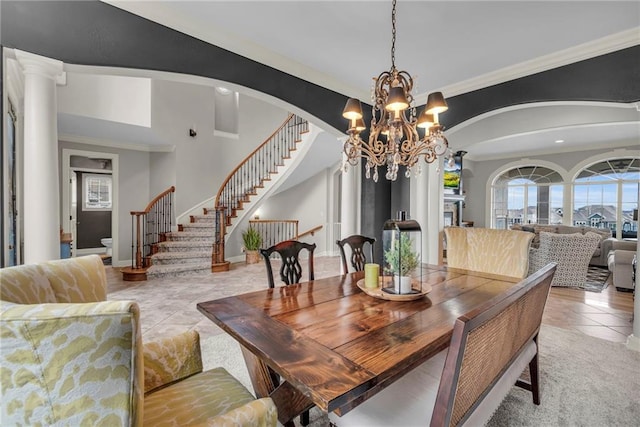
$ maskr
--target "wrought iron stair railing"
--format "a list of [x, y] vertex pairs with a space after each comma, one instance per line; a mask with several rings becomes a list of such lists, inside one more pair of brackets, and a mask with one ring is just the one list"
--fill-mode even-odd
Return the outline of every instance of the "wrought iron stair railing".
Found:
[[172, 186], [154, 198], [143, 211], [131, 211], [132, 224], [131, 228], [132, 232], [132, 260], [131, 271], [145, 271], [150, 265], [150, 257], [153, 253], [156, 244], [165, 239], [165, 234], [172, 231], [172, 225], [175, 224], [174, 208], [174, 199], [175, 187]]
[[243, 160], [227, 177], [221, 186], [215, 199], [216, 221], [216, 234], [213, 247], [212, 262], [212, 271], [220, 271], [228, 269], [228, 262], [225, 262], [224, 247], [225, 229], [232, 224], [233, 218], [237, 217], [239, 210], [243, 209], [243, 205], [249, 202], [252, 196], [257, 194], [257, 190], [264, 187], [265, 181], [271, 180], [271, 175], [277, 173], [278, 167], [284, 165], [284, 161], [291, 157], [291, 152], [296, 149], [296, 145], [301, 139], [303, 134], [309, 132], [309, 125], [306, 120], [294, 114], [290, 114], [283, 124], [268, 138]]

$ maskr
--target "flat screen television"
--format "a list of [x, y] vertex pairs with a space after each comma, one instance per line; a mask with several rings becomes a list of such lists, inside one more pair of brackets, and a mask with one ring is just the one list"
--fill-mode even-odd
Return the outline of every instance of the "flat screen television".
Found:
[[460, 188], [462, 168], [462, 158], [458, 156], [454, 156], [454, 161], [452, 165], [445, 161], [444, 172], [444, 186], [445, 190], [459, 190]]

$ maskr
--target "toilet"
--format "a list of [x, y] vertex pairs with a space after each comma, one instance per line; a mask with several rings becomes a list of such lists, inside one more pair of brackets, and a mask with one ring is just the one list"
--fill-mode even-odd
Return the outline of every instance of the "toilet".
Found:
[[106, 255], [111, 256], [112, 254], [112, 238], [104, 238], [102, 239], [101, 240], [101, 244], [107, 248], [106, 251]]

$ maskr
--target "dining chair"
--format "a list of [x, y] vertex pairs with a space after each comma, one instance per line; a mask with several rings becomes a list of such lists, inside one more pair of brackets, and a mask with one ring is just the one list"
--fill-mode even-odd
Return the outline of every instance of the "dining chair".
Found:
[[[373, 247], [376, 239], [360, 235], [352, 235], [340, 240], [336, 240], [336, 243], [339, 247], [342, 260], [343, 270], [344, 274], [348, 272], [348, 266], [344, 246], [347, 245], [350, 247], [351, 251], [350, 261], [354, 271], [364, 271], [364, 265], [368, 262], [373, 262], [373, 254], [374, 250]], [[367, 258], [364, 251], [364, 247], [368, 242], [369, 246], [369, 257]]]
[[302, 268], [299, 261], [300, 252], [305, 248], [308, 252], [308, 281], [314, 280], [314, 269], [313, 256], [316, 244], [311, 244], [294, 240], [285, 240], [267, 249], [260, 249], [260, 252], [264, 258], [266, 263], [268, 279], [270, 289], [275, 287], [271, 260], [271, 254], [278, 253], [282, 259], [282, 263], [279, 271], [281, 280], [287, 285], [299, 283], [302, 276]]
[[533, 233], [522, 231], [480, 228], [451, 227], [446, 227], [445, 232], [447, 249], [446, 254], [447, 266], [451, 267], [519, 278], [526, 277], [529, 269], [529, 248], [534, 237]]
[[[260, 249], [260, 252], [264, 258], [267, 269], [269, 288], [274, 288], [275, 286], [271, 261], [271, 254], [278, 253], [282, 259], [282, 263], [279, 271], [281, 279], [286, 286], [299, 283], [302, 276], [302, 268], [299, 261], [300, 253], [305, 248], [308, 252], [308, 281], [314, 280], [314, 266], [313, 257], [316, 244], [310, 244], [294, 240], [281, 241], [268, 249]], [[300, 424], [304, 426], [308, 425], [310, 421], [309, 411], [307, 410], [300, 415]], [[269, 368], [269, 373], [274, 384], [280, 384], [280, 375]]]
[[[451, 426], [485, 426], [514, 385], [531, 392], [532, 403], [540, 406], [539, 372], [538, 359], [539, 355], [538, 338], [543, 314], [556, 266], [551, 263], [485, 303], [481, 306], [457, 318], [455, 322], [449, 348], [438, 353], [372, 397], [342, 416], [330, 412], [329, 418], [333, 425], [339, 427], [376, 427], [422, 425], [434, 427]], [[527, 366], [530, 380], [520, 379]]]

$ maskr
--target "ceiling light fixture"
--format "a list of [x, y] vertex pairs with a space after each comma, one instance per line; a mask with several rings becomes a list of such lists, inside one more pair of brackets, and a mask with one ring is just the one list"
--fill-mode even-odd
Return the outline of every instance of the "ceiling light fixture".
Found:
[[[438, 121], [438, 115], [449, 108], [441, 92], [434, 92], [428, 95], [427, 103], [423, 112], [417, 117], [412, 92], [414, 81], [407, 71], [398, 71], [395, 66], [396, 12], [396, 0], [392, 1], [392, 29], [391, 70], [382, 72], [374, 81], [372, 91], [372, 117], [370, 126], [368, 143], [361, 139], [360, 133], [366, 129], [360, 101], [354, 98], [348, 99], [342, 115], [351, 122], [347, 133], [349, 137], [344, 145], [344, 151], [347, 157], [343, 165], [345, 172], [349, 165], [356, 166], [360, 158], [366, 159], [366, 178], [371, 178], [371, 169], [373, 169], [373, 181], [378, 182], [378, 166], [387, 166], [386, 179], [395, 182], [400, 164], [406, 167], [405, 177], [410, 177], [413, 170], [416, 176], [422, 172], [418, 161], [422, 155], [426, 163], [431, 163], [441, 156], [451, 159], [453, 154], [443, 133], [443, 128]], [[425, 129], [425, 134], [421, 139], [417, 128]]]

